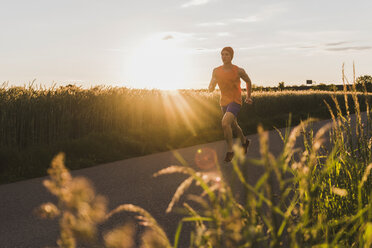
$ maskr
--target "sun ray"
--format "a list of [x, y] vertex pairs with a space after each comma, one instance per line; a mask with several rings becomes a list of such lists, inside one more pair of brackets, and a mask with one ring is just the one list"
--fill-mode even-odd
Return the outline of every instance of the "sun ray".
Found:
[[174, 105], [176, 108], [182, 119], [186, 125], [186, 126], [192, 133], [195, 137], [197, 135], [194, 123], [198, 126], [200, 124], [200, 120], [196, 115], [192, 108], [190, 107], [188, 103], [180, 93], [178, 92], [177, 94], [172, 96], [174, 101], [174, 102], [178, 103]]
[[[212, 114], [213, 115], [217, 115], [221, 113], [220, 111], [222, 111], [217, 107], [218, 103], [217, 101], [216, 104], [211, 104], [211, 101], [204, 101], [205, 98], [210, 97], [214, 97], [212, 96], [206, 96], [200, 97], [199, 93], [197, 94], [190, 94], [190, 97], [200, 105], [203, 107], [201, 108], [207, 109], [208, 113]], [[209, 94], [211, 93], [206, 92], [205, 95]]]
[[[191, 133], [195, 137], [197, 134], [195, 125], [199, 125], [200, 121], [193, 110], [189, 105], [189, 104], [179, 92], [180, 91], [167, 91], [162, 93], [163, 105], [164, 108], [167, 113], [167, 121], [170, 128], [174, 125], [174, 120], [180, 117], [182, 122], [185, 126]], [[168, 114], [169, 111], [169, 116]]]
[[161, 91], [161, 100], [165, 113], [165, 115], [167, 123], [167, 128], [170, 136], [172, 137], [174, 134], [174, 128], [171, 128], [178, 124], [177, 121], [177, 114], [174, 107], [173, 106], [174, 102], [173, 104], [170, 94], [174, 94], [172, 92], [168, 91]]

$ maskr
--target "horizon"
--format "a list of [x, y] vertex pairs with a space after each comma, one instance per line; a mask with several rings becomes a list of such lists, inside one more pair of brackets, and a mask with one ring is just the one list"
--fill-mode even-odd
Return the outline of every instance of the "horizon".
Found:
[[6, 82], [14, 86], [23, 86], [36, 79], [35, 83], [45, 86], [73, 84], [88, 88], [92, 86], [100, 85], [135, 88], [182, 89], [203, 89], [208, 87], [213, 69], [222, 64], [219, 51], [225, 46], [232, 46], [235, 51], [233, 63], [245, 69], [253, 84], [264, 87], [277, 86], [279, 82], [285, 82], [286, 86], [306, 84], [306, 80], [312, 80], [319, 84], [342, 84], [342, 66], [345, 62], [345, 76], [352, 78], [353, 63], [355, 62], [356, 76], [371, 75], [372, 41], [372, 22], [365, 21], [364, 16], [368, 16], [372, 6], [372, 2], [365, 0], [353, 1], [323, 1], [301, 2], [286, 0], [249, 1], [237, 0], [233, 3], [222, 0], [188, 0], [152, 2], [144, 0], [135, 2], [123, 1], [76, 1], [52, 2], [44, 0], [37, 0], [31, 3], [25, 0], [5, 2], [0, 10], [0, 27], [5, 38], [0, 40], [0, 83]]
[[[32, 81], [26, 84], [13, 85], [6, 82], [0, 83], [0, 89], [4, 89], [7, 90], [11, 88], [15, 88], [19, 87], [27, 89], [32, 89], [36, 90], [43, 89], [50, 90], [57, 89], [63, 87], [69, 87], [73, 86], [84, 90], [88, 90], [92, 89], [96, 87], [104, 89], [111, 88], [126, 88], [130, 90], [155, 90], [167, 92], [183, 91], [184, 90], [208, 91], [208, 88], [204, 87], [205, 88], [185, 88], [171, 89], [149, 88], [138, 88], [130, 86], [124, 85], [99, 84], [91, 85], [80, 85], [75, 83], [57, 84], [56, 83], [49, 85], [34, 83], [36, 81]], [[331, 86], [333, 85], [338, 86], [343, 86], [344, 84], [343, 82], [339, 83], [331, 83], [325, 84], [323, 83], [313, 82], [313, 84], [308, 84], [304, 83], [300, 84], [293, 84], [289, 85], [284, 82], [284, 87], [314, 87], [322, 85]], [[276, 85], [270, 85], [266, 86], [258, 85], [252, 83], [252, 90], [256, 88], [278, 88], [278, 84]], [[354, 83], [350, 82], [345, 82], [346, 86], [350, 86]], [[241, 87], [241, 91], [246, 91], [246, 87]], [[215, 91], [220, 91], [217, 85]]]

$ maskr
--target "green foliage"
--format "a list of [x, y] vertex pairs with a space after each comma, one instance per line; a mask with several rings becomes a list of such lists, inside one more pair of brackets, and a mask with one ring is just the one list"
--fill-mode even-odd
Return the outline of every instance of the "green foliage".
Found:
[[[283, 136], [284, 148], [280, 155], [275, 157], [269, 151], [267, 132], [259, 127], [261, 159], [252, 162], [264, 168], [264, 173], [254, 186], [249, 184], [241, 166], [246, 159], [240, 146], [234, 146], [235, 156], [232, 162], [232, 167], [240, 183], [246, 190], [245, 202], [240, 203], [230, 185], [230, 182], [217, 162], [217, 170], [214, 174], [196, 171], [186, 165], [169, 167], [157, 172], [154, 176], [176, 173], [181, 173], [189, 176], [178, 188], [167, 210], [168, 213], [193, 182], [202, 188], [203, 194], [189, 196], [190, 203], [183, 203], [187, 215], [181, 220], [176, 232], [173, 246], [163, 230], [152, 216], [142, 208], [129, 204], [122, 205], [107, 214], [105, 200], [100, 196], [96, 196], [90, 184], [84, 179], [73, 179], [63, 165], [63, 158], [60, 154], [53, 161], [49, 172], [51, 179], [43, 183], [59, 200], [58, 207], [51, 203], [43, 204], [38, 211], [41, 216], [52, 218], [60, 217], [61, 236], [58, 242], [59, 247], [75, 247], [80, 243], [88, 242], [91, 247], [116, 247], [127, 248], [134, 247], [133, 238], [136, 232], [130, 223], [104, 234], [104, 244], [100, 244], [96, 237], [96, 226], [121, 211], [127, 211], [138, 214], [140, 222], [148, 228], [142, 235], [142, 247], [154, 248], [158, 247], [178, 247], [181, 231], [184, 223], [195, 223], [190, 238], [190, 247], [304, 247], [319, 246], [334, 247], [338, 245], [345, 247], [369, 247], [371, 243], [372, 205], [371, 198], [372, 172], [372, 151], [363, 147], [362, 137], [357, 136], [358, 153], [352, 153], [348, 142], [339, 142], [340, 135], [345, 131], [346, 122], [338, 122], [347, 116], [338, 115], [334, 122], [323, 127], [314, 135], [307, 127], [313, 120], [306, 120]], [[304, 149], [300, 150], [295, 148], [296, 141], [302, 134], [304, 138]], [[331, 150], [327, 152], [324, 145], [331, 129]], [[339, 165], [344, 162], [346, 157], [351, 166]], [[363, 160], [359, 157], [364, 151], [367, 160]]]
[[[248, 184], [240, 165], [245, 158], [239, 147], [235, 147], [236, 156], [232, 162], [237, 177], [247, 193], [244, 205], [239, 204], [224, 176], [221, 172], [212, 179], [200, 184], [208, 196], [207, 200], [197, 196], [192, 197], [201, 205], [196, 209], [203, 209], [198, 211], [185, 204], [190, 216], [183, 218], [183, 222], [189, 221], [192, 216], [196, 227], [191, 236], [191, 247], [310, 247], [315, 246], [334, 247], [338, 245], [345, 247], [369, 247], [372, 239], [368, 236], [372, 219], [372, 182], [371, 117], [369, 113], [369, 104], [367, 104], [367, 128], [362, 124], [357, 93], [353, 92], [352, 97], [356, 118], [355, 125], [351, 123], [349, 103], [345, 94], [345, 112], [343, 113], [335, 96], [333, 99], [338, 111], [335, 115], [330, 108], [334, 123], [326, 125], [315, 134], [306, 127], [314, 120], [304, 121], [283, 137], [284, 149], [278, 157], [274, 157], [269, 151], [267, 133], [259, 126], [261, 160], [254, 162], [266, 169], [255, 185]], [[171, 167], [158, 173], [178, 173], [188, 169]], [[304, 149], [295, 149], [295, 142], [303, 133]], [[198, 182], [205, 177], [195, 172], [188, 173]], [[226, 180], [215, 180], [220, 177]], [[180, 198], [178, 190], [176, 198]]]
[[[245, 190], [245, 200], [241, 203], [231, 186], [231, 180], [218, 164], [216, 156], [217, 170], [214, 174], [196, 171], [186, 165], [169, 167], [158, 172], [154, 176], [175, 173], [181, 173], [190, 176], [179, 186], [166, 212], [170, 212], [193, 182], [202, 188], [203, 194], [189, 197], [190, 203], [182, 203], [187, 214], [180, 222], [176, 232], [173, 247], [178, 248], [183, 223], [193, 223], [194, 227], [190, 237], [190, 247], [314, 247], [370, 247], [372, 243], [372, 126], [369, 100], [365, 97], [366, 121], [362, 122], [360, 104], [354, 81], [351, 95], [346, 94], [346, 83], [343, 109], [336, 95], [331, 96], [335, 109], [330, 107], [330, 102], [325, 101], [325, 105], [329, 109], [333, 122], [323, 127], [315, 133], [309, 126], [315, 120], [311, 119], [302, 122], [292, 130], [288, 128], [282, 137], [284, 145], [282, 152], [276, 158], [269, 150], [268, 135], [260, 125], [259, 130], [261, 159], [249, 161], [261, 167], [265, 170], [254, 186], [249, 184], [241, 166], [246, 159], [240, 146], [234, 146], [235, 156], [231, 164], [237, 180]], [[60, 154], [53, 162], [49, 172], [51, 179], [43, 183], [59, 200], [58, 206], [51, 203], [43, 204], [39, 210], [41, 216], [52, 218], [60, 217], [61, 236], [57, 244], [61, 247], [76, 247], [80, 239], [96, 244], [96, 225], [120, 211], [128, 211], [139, 215], [141, 222], [149, 227], [142, 237], [142, 247], [172, 247], [171, 243], [164, 232], [153, 217], [142, 208], [128, 204], [120, 206], [107, 214], [105, 202], [101, 196], [96, 196], [89, 183], [83, 179], [72, 179], [64, 165]], [[134, 231], [130, 224], [125, 225], [105, 235], [105, 243], [97, 246], [129, 248], [133, 246]], [[304, 143], [301, 149], [295, 147], [296, 142], [302, 134]], [[355, 112], [355, 123], [352, 122], [351, 112]]]
[[365, 76], [361, 76], [356, 79], [356, 89], [359, 91], [363, 91], [372, 92], [372, 76], [368, 75], [363, 75]]
[[[24, 87], [0, 88], [0, 172], [0, 182], [5, 183], [44, 175], [47, 167], [54, 154], [64, 150], [68, 158], [66, 165], [71, 169], [83, 168], [98, 164], [156, 152], [224, 139], [221, 127], [220, 129], [221, 111], [219, 105], [219, 91], [211, 94], [203, 90], [189, 90], [173, 91], [145, 90], [122, 88], [98, 87], [85, 89], [72, 85], [46, 89], [42, 88]], [[262, 92], [252, 93], [253, 106], [244, 104], [238, 118], [240, 125], [246, 134], [255, 133], [259, 122], [266, 129], [285, 126], [291, 112], [294, 125], [309, 117], [331, 118], [322, 100], [331, 101], [331, 96], [335, 95], [341, 104], [344, 100], [342, 93], [314, 91], [302, 91]], [[371, 98], [371, 94], [359, 94], [358, 99]], [[365, 104], [361, 104], [361, 110], [365, 109]], [[349, 93], [349, 102], [353, 102]]]

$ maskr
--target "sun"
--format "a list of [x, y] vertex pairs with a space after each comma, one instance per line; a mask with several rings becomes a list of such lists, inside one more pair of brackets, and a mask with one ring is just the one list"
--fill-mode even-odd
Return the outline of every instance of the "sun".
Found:
[[190, 67], [188, 54], [186, 49], [182, 47], [182, 42], [169, 35], [168, 36], [154, 35], [143, 40], [132, 52], [130, 56], [127, 70], [131, 86], [137, 88], [141, 88], [169, 90], [188, 88], [187, 76]]

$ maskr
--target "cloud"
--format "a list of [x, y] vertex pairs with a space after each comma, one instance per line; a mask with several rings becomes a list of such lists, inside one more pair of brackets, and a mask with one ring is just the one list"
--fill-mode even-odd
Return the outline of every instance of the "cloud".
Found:
[[285, 6], [276, 4], [271, 4], [273, 5], [269, 5], [253, 14], [247, 17], [234, 18], [216, 22], [209, 22], [197, 24], [197, 26], [205, 27], [218, 26], [225, 26], [230, 24], [239, 23], [254, 23], [262, 21], [269, 19], [278, 14], [284, 12], [288, 10]]
[[169, 41], [171, 40], [176, 42], [180, 42], [185, 41], [195, 36], [195, 34], [194, 33], [178, 32], [173, 31], [169, 31], [167, 32], [161, 32], [152, 34], [152, 36], [150, 36], [150, 39], [156, 40]]
[[186, 8], [191, 6], [195, 6], [204, 5], [210, 2], [210, 0], [190, 0], [190, 1], [182, 5], [181, 7]]
[[201, 23], [196, 25], [199, 26], [206, 27], [217, 26], [224, 26], [228, 25], [224, 22], [208, 22], [206, 23]]
[[282, 4], [273, 4], [266, 6], [252, 15], [247, 17], [231, 19], [230, 22], [233, 23], [250, 23], [262, 21], [269, 19], [278, 14], [281, 13], [288, 11], [288, 8], [286, 7]]
[[351, 42], [346, 41], [342, 41], [340, 42], [326, 43], [325, 46], [337, 46], [349, 43]]
[[104, 49], [104, 51], [109, 52], [116, 52], [125, 53], [127, 52], [132, 48], [128, 47], [125, 47], [121, 48], [110, 48]]
[[174, 39], [173, 35], [166, 35], [161, 39], [163, 40], [167, 40]]
[[355, 51], [368, 50], [372, 49], [372, 46], [360, 46], [362, 45], [356, 46], [340, 46], [342, 45], [349, 44], [353, 42], [347, 41], [339, 41], [341, 42], [337, 42], [327, 43], [323, 46], [327, 47], [323, 50], [330, 51]]
[[306, 53], [312, 52], [312, 54], [317, 53], [323, 54], [324, 53], [328, 53], [332, 51], [358, 50], [350, 47], [355, 47], [368, 45], [370, 44], [350, 44], [354, 41], [346, 41], [344, 37], [351, 36], [355, 36], [355, 31], [349, 30], [321, 30], [317, 31], [281, 30], [276, 32], [281, 41], [289, 45], [285, 50], [293, 50], [302, 51]]
[[266, 43], [268, 44], [253, 45], [249, 47], [241, 47], [236, 50], [243, 50], [241, 51], [248, 50], [265, 49], [275, 48], [279, 48], [284, 46], [274, 43], [276, 44], [272, 44]]
[[309, 49], [316, 48], [319, 46], [315, 45], [304, 45], [297, 47], [303, 49]]
[[335, 42], [319, 44], [298, 44], [293, 47], [292, 50], [301, 50], [305, 49], [310, 50], [314, 52], [320, 52], [324, 51], [333, 52], [357, 51], [371, 50], [372, 46], [359, 45], [349, 46], [343, 46], [341, 45], [348, 44], [352, 43], [354, 42], [346, 41], [342, 41], [338, 42]]
[[226, 26], [233, 23], [251, 23], [260, 21], [260, 19], [256, 16], [250, 16], [252, 17], [242, 18], [236, 18], [228, 20], [216, 22], [211, 22], [201, 23], [197, 24], [197, 26], [202, 27], [211, 27], [216, 26], [214, 27], [221, 26]]
[[233, 19], [229, 22], [238, 23], [248, 23], [257, 22], [261, 20], [259, 17], [260, 16], [254, 15], [249, 17], [243, 18], [239, 18]]
[[338, 44], [339, 46], [342, 42], [344, 44], [348, 41], [344, 41], [344, 38], [348, 36], [350, 37], [352, 36], [356, 36], [357, 32], [353, 30], [327, 30], [313, 31], [291, 30], [280, 30], [276, 33], [286, 39], [291, 40], [303, 41], [306, 44], [310, 43], [307, 41], [325, 41], [342, 40], [339, 42], [324, 42], [322, 45], [336, 46]]
[[231, 36], [231, 33], [227, 32], [219, 32], [221, 33], [217, 33], [217, 37], [218, 36], [222, 37]]
[[212, 53], [216, 53], [220, 52], [221, 48], [204, 48], [200, 47], [200, 48], [191, 49], [190, 48], [189, 53], [194, 54], [199, 54]]
[[352, 47], [339, 47], [331, 48], [327, 48], [324, 50], [331, 51], [355, 51], [368, 50], [372, 49], [372, 46], [356, 46]]

